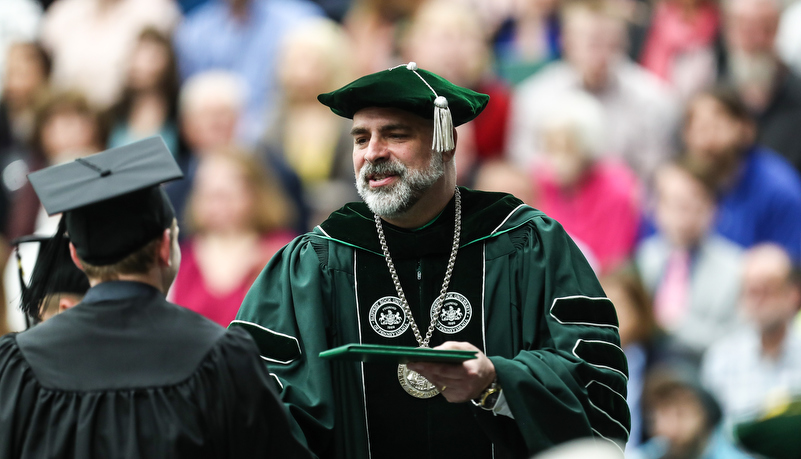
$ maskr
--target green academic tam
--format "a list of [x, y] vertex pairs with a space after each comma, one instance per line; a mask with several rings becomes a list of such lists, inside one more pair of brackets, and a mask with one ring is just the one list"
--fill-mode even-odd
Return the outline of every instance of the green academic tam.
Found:
[[735, 427], [735, 434], [739, 441], [748, 451], [759, 454], [772, 459], [801, 459], [801, 400], [797, 400], [777, 412], [769, 414], [760, 419], [740, 424]]
[[335, 91], [319, 95], [317, 99], [338, 115], [352, 119], [355, 113], [364, 108], [371, 107], [387, 107], [403, 109], [425, 118], [434, 120], [434, 144], [432, 148], [441, 152], [454, 148], [452, 133], [453, 128], [472, 120], [482, 112], [489, 100], [489, 96], [458, 86], [431, 72], [418, 68], [416, 63], [412, 62], [364, 76]]

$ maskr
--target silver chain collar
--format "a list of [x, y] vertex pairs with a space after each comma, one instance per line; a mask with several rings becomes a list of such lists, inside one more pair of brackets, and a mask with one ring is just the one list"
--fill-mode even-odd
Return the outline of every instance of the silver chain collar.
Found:
[[388, 248], [380, 217], [376, 213], [374, 216], [379, 239], [387, 265], [397, 293], [401, 301], [402, 307], [405, 313], [409, 318], [410, 324], [415, 337], [420, 347], [427, 347], [437, 323], [440, 312], [444, 304], [444, 300], [451, 278], [457, 254], [460, 241], [461, 223], [461, 203], [459, 187], [455, 187], [455, 218], [453, 243], [442, 287], [437, 302], [436, 309], [432, 312], [431, 319], [425, 338], [423, 339], [413, 316], [409, 305], [400, 283], [398, 275]]

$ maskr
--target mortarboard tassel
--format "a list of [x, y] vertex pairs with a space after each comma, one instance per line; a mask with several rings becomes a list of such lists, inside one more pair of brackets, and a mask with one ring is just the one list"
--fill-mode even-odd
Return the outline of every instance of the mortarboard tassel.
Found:
[[410, 62], [404, 66], [419, 77], [433, 93], [435, 97], [434, 104], [434, 129], [432, 147], [435, 152], [442, 153], [454, 149], [453, 126], [452, 114], [449, 108], [447, 99], [443, 96], [439, 96], [431, 86], [417, 71], [418, 67], [415, 62]]
[[447, 99], [443, 96], [436, 96], [434, 103], [434, 129], [432, 149], [440, 153], [454, 149], [453, 127], [452, 115], [449, 108]]

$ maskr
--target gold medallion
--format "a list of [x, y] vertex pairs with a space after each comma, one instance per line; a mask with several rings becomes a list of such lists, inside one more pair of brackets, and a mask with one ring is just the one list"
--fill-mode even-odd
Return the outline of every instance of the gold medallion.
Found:
[[397, 373], [400, 384], [407, 393], [417, 398], [424, 399], [430, 398], [439, 394], [440, 392], [437, 387], [420, 374], [407, 368], [406, 364], [399, 364]]

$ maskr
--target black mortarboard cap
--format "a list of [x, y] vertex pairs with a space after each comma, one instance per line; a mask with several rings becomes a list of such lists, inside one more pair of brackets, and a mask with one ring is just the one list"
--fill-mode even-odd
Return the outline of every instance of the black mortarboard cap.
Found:
[[[39, 249], [35, 264], [32, 271], [29, 282], [25, 283], [24, 278], [24, 273], [20, 272], [21, 289], [22, 293], [20, 308], [27, 316], [38, 322], [41, 318], [41, 306], [46, 296], [54, 294], [67, 294], [84, 295], [90, 286], [86, 275], [76, 267], [69, 254], [69, 240], [64, 235], [64, 231], [58, 231], [55, 236], [25, 236], [12, 241], [13, 246], [30, 243], [39, 243]], [[63, 228], [63, 220], [59, 225]]]
[[81, 259], [93, 265], [103, 266], [118, 262], [160, 235], [173, 221], [174, 211], [160, 184], [184, 176], [161, 137], [154, 137], [31, 173], [28, 177], [49, 216], [65, 211], [66, 230]]

